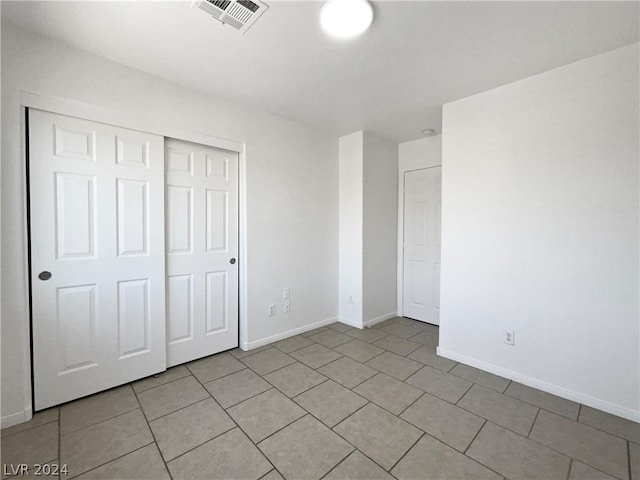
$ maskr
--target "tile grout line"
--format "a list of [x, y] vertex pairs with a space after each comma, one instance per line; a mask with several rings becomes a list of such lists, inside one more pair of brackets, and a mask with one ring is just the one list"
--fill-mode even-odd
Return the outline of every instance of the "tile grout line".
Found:
[[535, 424], [539, 415], [541, 409], [539, 407], [536, 412], [536, 414], [532, 423], [526, 436], [527, 439], [529, 439], [532, 432]]
[[135, 449], [118, 456], [106, 462], [100, 464], [87, 470], [70, 477], [65, 477], [71, 479], [76, 478], [82, 475], [84, 475], [96, 470], [110, 463], [118, 460], [128, 455], [138, 451], [151, 445], [155, 445], [154, 441], [150, 442]]
[[427, 433], [419, 429], [422, 433], [413, 443], [400, 457], [388, 470], [384, 469], [388, 472], [391, 472], [405, 457], [417, 444]]
[[570, 458], [569, 468], [567, 473], [566, 480], [569, 480], [571, 475], [571, 472], [573, 468], [573, 465], [576, 460], [572, 458]]
[[626, 442], [627, 450], [627, 454], [628, 472], [628, 476], [629, 480], [635, 480], [632, 476], [631, 452], [630, 449], [630, 442], [628, 439]]
[[484, 419], [484, 422], [475, 434], [463, 452], [460, 452], [467, 457], [467, 453], [471, 446], [474, 442], [482, 430], [488, 422], [488, 420]]
[[[226, 412], [226, 411], [215, 399], [211, 393], [207, 391], [207, 392], [214, 401], [225, 413], [231, 420], [236, 426], [235, 428], [238, 428], [249, 441], [253, 444], [256, 449], [258, 449], [261, 454], [272, 467], [282, 476], [281, 472], [278, 470], [268, 457], [267, 457], [253, 440], [235, 420], [230, 414]], [[204, 389], [204, 386], [196, 377], [196, 382], [197, 380]], [[205, 444], [207, 443], [213, 439], [206, 441]], [[223, 433], [226, 433], [232, 430], [233, 429], [231, 429], [226, 432]], [[265, 475], [269, 473], [268, 471]], [[216, 438], [221, 435], [218, 435]], [[204, 444], [200, 445], [200, 446], [204, 445]], [[184, 455], [183, 453], [181, 456]], [[254, 372], [254, 373], [258, 374], [255, 372]], [[260, 376], [261, 378], [263, 377], [261, 376]], [[266, 392], [261, 392], [264, 393]], [[185, 454], [187, 453], [186, 451]]]
[[172, 475], [165, 460], [163, 452], [160, 449], [156, 438], [152, 428], [151, 427], [148, 419], [146, 413], [145, 413], [137, 394], [133, 388], [132, 389], [135, 397], [139, 405], [139, 407], [146, 422], [154, 443], [160, 455], [160, 457], [163, 462], [166, 471], [170, 479], [174, 479]]
[[[422, 398], [427, 394], [427, 393], [423, 391], [420, 389], [418, 389], [421, 393], [417, 398], [408, 405], [400, 412], [397, 415], [398, 418], [401, 418], [401, 415], [404, 413]], [[406, 420], [402, 418], [402, 420], [408, 421]], [[413, 425], [413, 423], [409, 422], [410, 423]]]
[[[152, 375], [138, 380], [133, 381], [129, 383], [134, 391], [137, 393], [142, 393], [155, 388], [169, 384], [176, 381], [193, 375], [187, 366], [187, 363], [179, 365], [184, 367], [187, 372], [185, 375], [166, 382], [146, 388], [142, 390], [136, 390], [133, 386], [135, 383], [152, 378], [161, 378], [161, 375], [167, 372], [169, 370], [166, 370], [157, 374]], [[170, 369], [177, 367], [170, 367]]]
[[[22, 430], [9, 434], [3, 435], [5, 436], [0, 437], [0, 441], [4, 441], [9, 438], [19, 434], [27, 432], [50, 424], [56, 422], [60, 422], [58, 421], [60, 420], [56, 419], [45, 423], [26, 428]], [[6, 427], [6, 429], [13, 428], [11, 427]], [[40, 412], [36, 412], [36, 414], [38, 413]], [[16, 425], [20, 425], [22, 424], [18, 424]]]
[[61, 431], [61, 426], [59, 423], [59, 434], [60, 438], [80, 432], [89, 428], [94, 427], [104, 422], [114, 419], [132, 412], [136, 410], [141, 409], [140, 405], [130, 410], [125, 411], [112, 416], [104, 418], [99, 421], [89, 424], [78, 429], [64, 434]]

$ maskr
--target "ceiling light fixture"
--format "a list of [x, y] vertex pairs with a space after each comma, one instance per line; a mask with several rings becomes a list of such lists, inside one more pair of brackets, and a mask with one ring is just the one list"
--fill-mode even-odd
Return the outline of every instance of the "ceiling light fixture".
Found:
[[320, 22], [323, 29], [329, 34], [336, 37], [345, 38], [353, 37], [362, 33], [368, 29], [373, 19], [373, 11], [371, 6], [367, 0], [329, 0], [323, 6], [320, 13]]

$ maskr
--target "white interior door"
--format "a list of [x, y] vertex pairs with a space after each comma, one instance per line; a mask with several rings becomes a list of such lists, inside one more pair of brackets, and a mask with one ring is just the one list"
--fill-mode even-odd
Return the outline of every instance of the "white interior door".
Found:
[[39, 410], [162, 371], [166, 368], [165, 332], [164, 195], [163, 138], [153, 135], [40, 111], [29, 110], [29, 152], [31, 265], [35, 409]]
[[405, 172], [404, 183], [404, 219], [403, 316], [439, 325], [440, 293], [441, 224], [441, 166], [413, 171]]
[[168, 367], [238, 346], [238, 156], [239, 154], [175, 140], [167, 140], [165, 157], [167, 182], [166, 191], [167, 295], [167, 355]]

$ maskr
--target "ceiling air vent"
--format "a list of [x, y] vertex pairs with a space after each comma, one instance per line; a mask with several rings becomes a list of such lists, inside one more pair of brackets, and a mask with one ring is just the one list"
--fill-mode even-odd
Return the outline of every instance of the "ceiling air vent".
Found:
[[227, 24], [244, 33], [248, 30], [263, 13], [268, 9], [268, 5], [258, 0], [195, 0], [192, 5], [196, 6], [223, 23]]

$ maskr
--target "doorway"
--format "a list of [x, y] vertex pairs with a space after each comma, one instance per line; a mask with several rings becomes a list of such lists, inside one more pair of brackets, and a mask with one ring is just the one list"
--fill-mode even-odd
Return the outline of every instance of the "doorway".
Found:
[[441, 189], [442, 167], [433, 167], [404, 172], [404, 217], [402, 299], [403, 316], [429, 323], [439, 326], [440, 294], [441, 221]]

